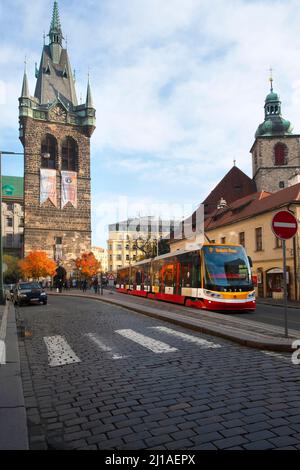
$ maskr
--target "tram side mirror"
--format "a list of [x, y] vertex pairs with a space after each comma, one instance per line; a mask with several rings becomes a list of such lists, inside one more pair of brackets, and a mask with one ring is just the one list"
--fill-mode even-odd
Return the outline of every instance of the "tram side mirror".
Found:
[[253, 266], [252, 260], [250, 256], [248, 256], [248, 259], [251, 269]]

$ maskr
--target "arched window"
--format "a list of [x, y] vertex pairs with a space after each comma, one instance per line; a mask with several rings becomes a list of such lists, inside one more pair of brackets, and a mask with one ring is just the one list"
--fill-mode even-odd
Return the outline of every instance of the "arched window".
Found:
[[43, 140], [41, 146], [41, 168], [51, 169], [55, 169], [56, 168], [57, 146], [57, 142], [55, 138], [51, 135], [47, 134]]
[[68, 137], [66, 138], [65, 138], [62, 144], [62, 170], [65, 171], [77, 171], [77, 166], [78, 148], [77, 144], [72, 138]]
[[274, 150], [275, 161], [275, 165], [278, 166], [286, 165], [287, 163], [287, 149], [285, 145], [281, 143], [279, 143], [275, 145]]

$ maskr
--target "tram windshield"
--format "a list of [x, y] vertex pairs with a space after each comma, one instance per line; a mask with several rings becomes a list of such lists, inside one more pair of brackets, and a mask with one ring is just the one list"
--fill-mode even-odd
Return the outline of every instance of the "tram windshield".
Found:
[[204, 246], [203, 248], [205, 269], [204, 268], [205, 278], [205, 287], [208, 289], [220, 291], [245, 291], [253, 289], [249, 260], [243, 247], [237, 246]]

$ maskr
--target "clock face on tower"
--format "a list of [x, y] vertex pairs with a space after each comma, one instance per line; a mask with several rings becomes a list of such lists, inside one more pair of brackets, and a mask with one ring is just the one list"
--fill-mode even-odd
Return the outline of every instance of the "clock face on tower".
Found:
[[66, 122], [67, 113], [66, 112], [61, 106], [56, 106], [50, 111], [49, 116], [50, 120], [57, 122]]

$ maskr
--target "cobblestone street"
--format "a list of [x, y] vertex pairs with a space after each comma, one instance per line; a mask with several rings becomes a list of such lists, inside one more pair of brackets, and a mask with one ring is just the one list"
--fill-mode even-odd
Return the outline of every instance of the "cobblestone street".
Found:
[[20, 313], [30, 334], [19, 340], [23, 386], [28, 419], [30, 449], [100, 449], [105, 450], [166, 449], [170, 450], [239, 449], [300, 449], [300, 406], [299, 401], [300, 383], [299, 366], [293, 365], [289, 354], [268, 353], [239, 346], [216, 337], [207, 336], [116, 307], [91, 300], [51, 297], [47, 306], [33, 306], [21, 308]]

